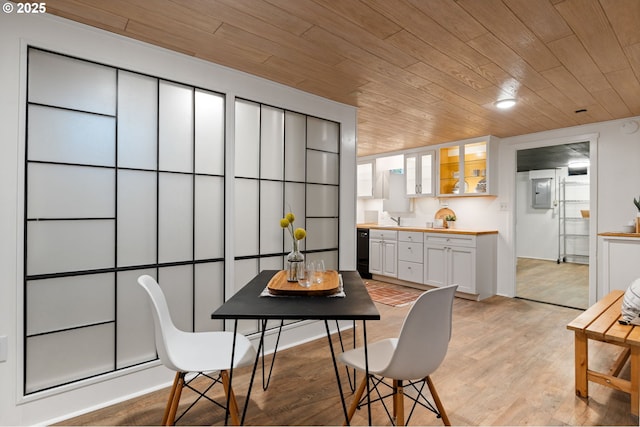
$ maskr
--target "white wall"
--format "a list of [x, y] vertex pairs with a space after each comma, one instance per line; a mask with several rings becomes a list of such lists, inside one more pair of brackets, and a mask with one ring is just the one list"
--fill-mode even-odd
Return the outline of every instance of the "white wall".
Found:
[[[24, 156], [26, 49], [29, 45], [175, 81], [223, 93], [227, 95], [227, 111], [231, 110], [236, 96], [339, 122], [342, 130], [340, 183], [340, 267], [346, 269], [355, 269], [355, 185], [356, 109], [229, 69], [48, 15], [19, 15], [2, 13], [0, 17], [0, 128], [0, 298], [0, 336], [7, 336], [9, 345], [8, 360], [0, 363], [0, 425], [28, 425], [50, 422], [165, 385], [170, 379], [167, 371], [157, 365], [118, 373], [56, 390], [23, 397], [21, 368], [23, 261], [22, 231], [24, 194]], [[227, 160], [228, 174], [233, 175], [233, 120], [229, 114], [226, 126]], [[233, 261], [225, 262], [227, 286], [233, 282]], [[227, 232], [226, 255], [233, 254], [233, 236]], [[233, 212], [227, 211], [227, 229], [234, 230]], [[233, 198], [233, 179], [228, 179], [227, 197]]]
[[552, 178], [552, 199], [555, 203], [550, 209], [533, 208], [531, 201], [532, 193], [531, 182], [532, 177], [529, 171], [517, 173], [516, 232], [518, 237], [516, 255], [522, 257], [546, 260], [556, 260], [558, 255], [558, 210], [556, 198], [556, 185], [558, 181], [555, 170], [546, 170], [542, 171], [536, 171], [535, 178]]
[[[573, 236], [589, 233], [589, 220], [576, 220], [571, 218], [580, 217], [579, 209], [588, 209], [589, 201], [589, 175], [568, 175], [568, 168], [564, 167], [559, 169], [540, 170], [521, 172], [517, 173], [516, 218], [516, 257], [522, 257], [553, 261], [564, 258], [564, 254], [587, 255], [589, 251], [587, 238]], [[532, 208], [532, 180], [536, 178], [551, 178], [551, 196], [552, 206], [548, 208]], [[567, 185], [564, 198], [570, 201], [568, 203], [560, 201], [562, 196], [559, 186], [564, 179], [569, 183], [585, 183], [585, 186]], [[561, 241], [560, 230], [560, 210], [563, 203], [567, 220], [563, 220], [562, 228], [568, 236]], [[575, 260], [571, 257], [566, 257], [570, 262]], [[578, 200], [587, 202], [577, 202]]]

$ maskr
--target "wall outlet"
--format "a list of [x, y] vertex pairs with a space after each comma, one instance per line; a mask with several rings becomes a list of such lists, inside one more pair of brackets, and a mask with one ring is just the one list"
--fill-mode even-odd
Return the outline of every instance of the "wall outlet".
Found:
[[507, 202], [500, 202], [500, 211], [508, 211], [508, 206]]
[[7, 361], [8, 349], [8, 337], [6, 336], [0, 336], [0, 362], [5, 362]]

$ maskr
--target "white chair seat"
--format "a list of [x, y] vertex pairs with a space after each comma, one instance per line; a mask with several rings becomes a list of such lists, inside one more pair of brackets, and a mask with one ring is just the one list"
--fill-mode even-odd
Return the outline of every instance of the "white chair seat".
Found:
[[[384, 372], [388, 366], [391, 358], [395, 351], [398, 340], [396, 337], [379, 341], [368, 345], [369, 373], [378, 375]], [[366, 365], [364, 348], [360, 347], [352, 350], [347, 351], [339, 355], [339, 360], [343, 363], [359, 370], [365, 371]]]
[[[176, 337], [175, 344], [168, 351], [170, 357], [177, 370], [185, 372], [210, 372], [230, 369], [232, 343], [233, 339], [233, 332], [208, 332], [186, 333], [181, 331]], [[236, 334], [236, 348], [234, 360], [234, 368], [245, 366], [252, 364], [255, 357], [255, 350], [250, 342], [244, 335]]]

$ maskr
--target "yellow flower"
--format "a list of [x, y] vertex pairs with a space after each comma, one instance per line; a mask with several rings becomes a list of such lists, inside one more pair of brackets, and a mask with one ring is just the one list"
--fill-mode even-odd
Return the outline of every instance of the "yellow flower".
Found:
[[301, 240], [305, 238], [306, 237], [306, 233], [305, 229], [301, 228], [297, 228], [294, 232], [294, 236], [296, 240]]
[[296, 241], [304, 239], [306, 236], [306, 231], [302, 228], [298, 228], [294, 230], [293, 225], [295, 220], [295, 216], [292, 212], [288, 212], [285, 217], [280, 220], [280, 225], [282, 229], [287, 229], [293, 240]]

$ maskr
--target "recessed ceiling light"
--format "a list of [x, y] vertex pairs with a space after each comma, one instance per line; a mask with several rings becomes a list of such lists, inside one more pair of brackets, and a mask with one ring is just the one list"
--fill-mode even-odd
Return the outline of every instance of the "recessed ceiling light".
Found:
[[507, 109], [512, 107], [516, 104], [516, 100], [514, 99], [501, 99], [503, 100], [498, 100], [495, 104], [496, 107], [500, 109]]

